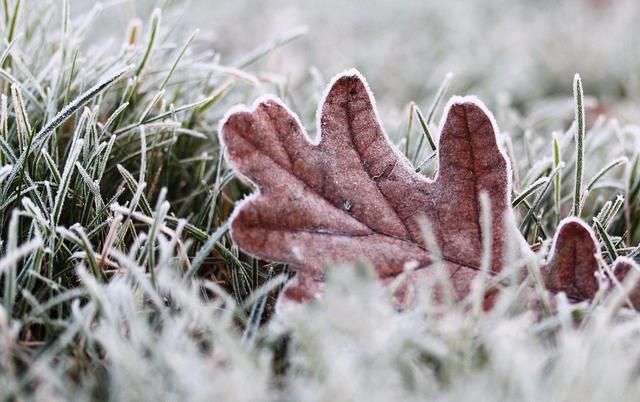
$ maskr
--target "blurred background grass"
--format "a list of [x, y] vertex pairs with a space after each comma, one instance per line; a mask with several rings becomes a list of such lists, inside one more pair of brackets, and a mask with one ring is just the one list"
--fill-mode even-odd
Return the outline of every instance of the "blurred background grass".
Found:
[[[202, 29], [202, 45], [220, 52], [225, 63], [241, 58], [250, 49], [268, 40], [278, 38], [302, 26], [309, 30], [305, 36], [265, 58], [260, 65], [264, 71], [273, 71], [288, 77], [294, 87], [308, 81], [312, 67], [326, 79], [345, 68], [357, 67], [375, 84], [380, 99], [395, 104], [411, 99], [420, 102], [428, 99], [448, 71], [456, 75], [452, 88], [453, 93], [472, 92], [486, 98], [509, 94], [515, 101], [525, 103], [547, 96], [567, 96], [574, 72], [580, 72], [589, 92], [609, 101], [636, 97], [639, 88], [640, 52], [633, 51], [639, 34], [640, 3], [632, 0], [577, 0], [559, 1], [493, 0], [480, 2], [467, 0], [439, 1], [410, 0], [395, 2], [381, 0], [353, 1], [328, 0], [319, 2], [237, 0], [233, 1], [194, 0], [165, 2], [183, 10], [185, 24]], [[143, 0], [124, 2], [124, 6], [112, 9], [120, 16], [123, 30], [130, 16], [147, 16], [158, 2]], [[79, 12], [92, 1], [74, 0], [82, 7], [73, 7]]]
[[243, 0], [230, 2], [195, 1], [190, 9], [195, 26], [213, 30], [215, 47], [231, 56], [267, 38], [278, 36], [300, 25], [308, 26], [307, 36], [268, 60], [270, 68], [297, 76], [304, 75], [309, 65], [315, 66], [325, 75], [333, 75], [336, 71], [352, 66], [358, 68], [385, 90], [393, 89], [392, 99], [403, 100], [410, 98], [419, 100], [431, 94], [446, 72], [450, 71], [457, 75], [457, 89], [477, 91], [481, 95], [507, 91], [522, 100], [565, 93], [573, 73], [579, 71], [594, 92], [614, 98], [628, 95], [626, 88], [639, 77], [640, 54], [632, 51], [640, 30], [637, 23], [640, 12], [640, 5], [634, 1], [572, 0], [560, 2], [552, 1], [493, 0], [489, 1], [414, 1], [390, 2], [381, 0], [346, 2], [334, 0], [310, 3], [285, 1], [257, 2]]

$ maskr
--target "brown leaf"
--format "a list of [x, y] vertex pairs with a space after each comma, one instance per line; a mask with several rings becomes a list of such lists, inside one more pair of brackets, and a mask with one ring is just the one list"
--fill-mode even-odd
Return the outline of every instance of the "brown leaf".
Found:
[[599, 271], [600, 264], [604, 264], [601, 256], [599, 247], [592, 229], [577, 218], [565, 218], [559, 225], [555, 234], [548, 264], [542, 270], [546, 278], [546, 285], [548, 289], [558, 292], [563, 291], [571, 298], [579, 300], [591, 299], [597, 292], [599, 285], [596, 275]]
[[[227, 161], [239, 173], [255, 184], [260, 189], [237, 206], [231, 225], [231, 235], [241, 249], [259, 258], [291, 264], [299, 270], [298, 277], [287, 289], [285, 296], [294, 301], [301, 301], [317, 296], [322, 287], [324, 266], [331, 263], [369, 260], [383, 280], [396, 277], [411, 260], [419, 265], [413, 276], [418, 277], [433, 260], [422, 237], [420, 220], [426, 218], [431, 222], [446, 268], [449, 272], [458, 297], [464, 297], [481, 264], [482, 246], [479, 194], [484, 191], [489, 197], [492, 222], [491, 273], [501, 272], [506, 244], [509, 240], [503, 222], [504, 214], [510, 214], [510, 167], [497, 142], [497, 128], [491, 115], [480, 101], [471, 97], [454, 97], [446, 106], [439, 141], [439, 170], [434, 181], [419, 174], [389, 140], [379, 121], [371, 92], [358, 72], [351, 70], [334, 79], [320, 108], [318, 130], [321, 134], [315, 143], [310, 140], [296, 116], [280, 101], [274, 98], [260, 100], [250, 109], [234, 108], [222, 122], [220, 133]], [[524, 239], [518, 234], [517, 243], [525, 245]]]
[[[546, 279], [546, 285], [549, 290], [556, 292], [564, 292], [572, 299], [578, 301], [592, 299], [598, 291], [600, 282], [605, 280], [609, 281], [609, 290], [613, 291], [615, 283], [601, 268], [606, 265], [602, 258], [599, 245], [591, 228], [582, 221], [576, 218], [566, 218], [559, 225], [555, 235], [549, 261], [547, 265], [541, 268], [543, 275]], [[617, 282], [623, 282], [630, 272], [640, 268], [632, 259], [624, 257], [617, 257], [612, 266], [611, 270]], [[637, 283], [627, 296], [633, 307], [639, 310], [640, 306], [640, 283]]]
[[[612, 267], [612, 271], [618, 282], [624, 282], [628, 274], [632, 271], [636, 271], [640, 270], [640, 266], [633, 260], [629, 258], [623, 257], [618, 257]], [[640, 283], [637, 283], [627, 296], [632, 305], [636, 309], [640, 309]]]

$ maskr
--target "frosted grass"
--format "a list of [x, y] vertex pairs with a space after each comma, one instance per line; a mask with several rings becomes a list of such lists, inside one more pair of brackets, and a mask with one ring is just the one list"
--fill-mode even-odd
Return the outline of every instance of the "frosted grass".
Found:
[[[636, 87], [624, 79], [637, 65], [633, 55], [626, 59], [620, 42], [611, 46], [601, 31], [613, 24], [615, 38], [637, 29], [637, 24], [625, 24], [638, 11], [623, 0], [593, 21], [595, 6], [568, 1], [551, 17], [519, 2], [502, 2], [452, 11], [443, 4], [416, 2], [394, 10], [400, 21], [413, 22], [373, 30], [382, 17], [388, 22], [388, 6], [374, 2], [368, 15], [342, 14], [327, 24], [343, 27], [344, 47], [368, 43], [367, 54], [341, 55], [339, 67], [324, 42], [314, 41], [320, 10], [309, 6], [310, 20], [288, 6], [278, 9], [293, 24], [291, 31], [271, 10], [249, 9], [245, 16], [248, 29], [242, 37], [212, 39], [212, 32], [233, 32], [230, 19], [197, 31], [192, 23], [198, 9], [128, 7], [126, 1], [88, 5], [78, 14], [75, 3], [5, 1], [0, 8], [0, 26], [4, 39], [0, 59], [0, 398], [11, 400], [224, 400], [245, 401], [528, 400], [634, 400], [639, 393], [640, 315], [624, 308], [625, 294], [639, 278], [633, 275], [608, 297], [591, 303], [569, 304], [564, 296], [546, 294], [538, 273], [558, 221], [571, 213], [577, 193], [582, 217], [595, 226], [604, 256], [639, 256], [640, 131], [636, 114], [627, 109]], [[425, 175], [434, 174], [440, 104], [452, 93], [472, 88], [485, 95], [496, 117], [513, 170], [515, 220], [537, 254], [533, 261], [513, 261], [513, 266], [527, 265], [531, 274], [527, 283], [512, 283], [509, 271], [500, 279], [508, 282], [492, 312], [478, 308], [487, 287], [478, 281], [468, 299], [454, 304], [446, 276], [435, 267], [434, 281], [444, 288], [444, 303], [433, 303], [431, 286], [420, 290], [413, 309], [398, 313], [389, 294], [402, 283], [403, 277], [383, 290], [365, 265], [330, 267], [325, 298], [273, 317], [273, 302], [289, 273], [286, 266], [256, 260], [240, 252], [228, 235], [227, 219], [236, 202], [252, 191], [225, 167], [215, 131], [219, 120], [233, 103], [251, 103], [259, 94], [274, 93], [286, 100], [310, 128], [326, 75], [360, 63], [364, 66], [392, 137]], [[580, 72], [584, 80], [584, 127], [576, 123], [570, 71], [553, 47], [538, 48], [540, 43], [565, 31], [582, 46]], [[523, 14], [531, 17], [530, 27], [552, 27], [531, 38], [515, 31], [516, 49], [499, 40]], [[415, 19], [428, 13], [424, 37], [412, 38], [405, 56], [393, 37], [416, 31]], [[366, 40], [350, 31], [363, 17], [377, 40]], [[222, 16], [232, 14], [247, 3], [239, 0], [214, 9]], [[495, 29], [485, 30], [484, 10], [499, 16]], [[535, 291], [544, 308], [529, 309], [525, 296]], [[581, 131], [583, 160], [576, 159], [575, 131]], [[278, 35], [262, 35], [258, 30], [280, 26]], [[602, 65], [616, 61], [614, 72], [604, 76]], [[572, 179], [579, 164], [582, 170], [579, 190]], [[466, 56], [474, 58], [473, 70], [461, 69]], [[589, 22], [592, 32], [582, 39], [580, 25]], [[425, 222], [429, 249], [439, 254]], [[597, 117], [597, 106], [604, 105], [608, 115]], [[439, 20], [460, 28], [455, 35]], [[290, 74], [289, 66], [305, 70], [302, 75]], [[496, 68], [496, 52], [505, 55]], [[610, 91], [617, 84], [625, 94]]]

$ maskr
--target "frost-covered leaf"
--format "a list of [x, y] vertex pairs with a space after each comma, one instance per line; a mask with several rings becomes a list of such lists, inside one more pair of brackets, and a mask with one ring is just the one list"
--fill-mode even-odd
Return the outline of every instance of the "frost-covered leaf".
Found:
[[[612, 271], [618, 282], [623, 282], [632, 271], [640, 271], [640, 266], [633, 260], [629, 258], [623, 257], [619, 257], [615, 262], [612, 267]], [[632, 305], [636, 309], [640, 309], [640, 284], [636, 283], [632, 290], [628, 294], [627, 296]]]
[[[559, 225], [555, 235], [549, 261], [542, 269], [548, 289], [555, 292], [564, 292], [575, 301], [591, 299], [597, 294], [601, 281], [608, 281], [610, 290], [614, 290], [613, 280], [606, 271], [601, 268], [607, 265], [603, 260], [598, 242], [592, 229], [581, 220], [576, 218], [565, 218]], [[618, 257], [614, 262], [610, 271], [618, 282], [623, 282], [629, 273], [633, 270], [640, 270], [638, 266], [632, 259], [625, 257]], [[636, 284], [631, 290], [627, 296], [629, 300], [636, 309], [640, 307], [640, 285]]]
[[546, 286], [551, 290], [565, 292], [569, 297], [580, 300], [592, 298], [597, 292], [599, 285], [596, 275], [599, 271], [600, 264], [603, 263], [599, 248], [594, 234], [590, 227], [577, 218], [566, 218], [558, 226], [554, 239], [549, 261], [542, 271], [546, 274]]
[[390, 142], [380, 123], [372, 94], [358, 72], [349, 70], [334, 79], [319, 109], [318, 140], [310, 140], [296, 116], [280, 101], [274, 98], [261, 99], [250, 109], [242, 107], [233, 109], [221, 123], [221, 142], [225, 144], [226, 159], [235, 170], [255, 184], [260, 189], [237, 206], [231, 226], [231, 234], [235, 242], [246, 252], [264, 259], [292, 264], [300, 271], [296, 280], [289, 285], [284, 297], [297, 301], [314, 297], [322, 290], [323, 266], [332, 263], [368, 260], [384, 281], [401, 274], [407, 262], [415, 262], [418, 267], [411, 275], [414, 281], [428, 272], [434, 257], [424, 244], [421, 222], [425, 219], [431, 223], [445, 267], [449, 272], [458, 298], [467, 295], [471, 281], [481, 267], [483, 238], [479, 195], [484, 192], [488, 195], [491, 219], [491, 253], [489, 273], [502, 271], [504, 253], [508, 240], [524, 246], [524, 238], [510, 239], [515, 231], [507, 231], [503, 223], [505, 214], [510, 214], [510, 167], [498, 144], [497, 128], [490, 113], [478, 99], [454, 97], [445, 108], [439, 141], [439, 170], [434, 181], [418, 173]]

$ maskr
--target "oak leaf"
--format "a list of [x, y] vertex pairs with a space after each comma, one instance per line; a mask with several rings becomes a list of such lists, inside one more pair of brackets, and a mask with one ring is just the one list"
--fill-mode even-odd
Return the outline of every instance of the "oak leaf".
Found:
[[363, 77], [353, 69], [334, 78], [318, 110], [317, 140], [311, 141], [298, 118], [281, 101], [273, 97], [260, 99], [251, 108], [239, 107], [232, 109], [221, 123], [220, 138], [229, 165], [259, 189], [236, 207], [231, 224], [231, 237], [243, 251], [263, 259], [288, 263], [299, 271], [284, 293], [284, 301], [300, 301], [319, 296], [323, 286], [323, 269], [327, 264], [365, 260], [372, 264], [381, 279], [387, 282], [401, 273], [408, 262], [416, 264], [412, 279], [428, 274], [434, 255], [426, 248], [421, 224], [425, 219], [430, 222], [441, 253], [439, 257], [448, 271], [457, 297], [464, 297], [481, 266], [483, 238], [479, 194], [487, 193], [491, 217], [491, 256], [489, 274], [496, 274], [503, 269], [507, 241], [515, 241], [525, 253], [526, 243], [517, 230], [508, 230], [503, 223], [506, 215], [510, 214], [511, 174], [509, 163], [499, 145], [497, 127], [491, 114], [481, 102], [473, 97], [453, 97], [445, 107], [438, 146], [439, 171], [433, 181], [418, 173], [389, 140], [378, 118], [374, 99]]

